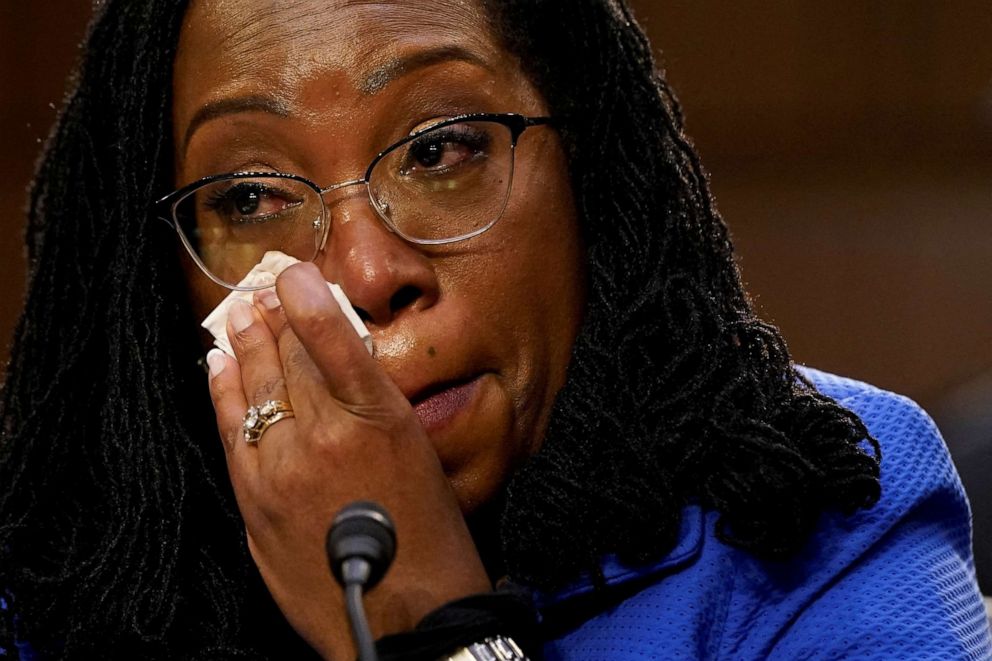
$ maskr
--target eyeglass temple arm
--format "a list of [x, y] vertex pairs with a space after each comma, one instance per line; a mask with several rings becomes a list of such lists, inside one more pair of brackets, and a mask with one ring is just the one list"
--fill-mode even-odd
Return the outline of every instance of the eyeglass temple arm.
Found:
[[549, 116], [540, 116], [538, 117], [524, 117], [526, 127], [527, 126], [532, 126], [548, 124], [554, 124], [554, 118]]

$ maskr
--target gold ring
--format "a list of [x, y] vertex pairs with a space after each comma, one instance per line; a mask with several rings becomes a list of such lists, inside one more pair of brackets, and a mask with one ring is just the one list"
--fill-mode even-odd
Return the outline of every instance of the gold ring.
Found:
[[248, 409], [243, 420], [243, 429], [245, 441], [250, 444], [257, 443], [266, 429], [273, 424], [285, 418], [296, 417], [289, 402], [278, 400], [269, 400], [259, 406], [253, 406]]

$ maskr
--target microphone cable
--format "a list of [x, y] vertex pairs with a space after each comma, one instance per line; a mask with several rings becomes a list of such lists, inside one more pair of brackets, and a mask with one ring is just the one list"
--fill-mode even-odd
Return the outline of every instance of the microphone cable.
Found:
[[344, 588], [346, 608], [360, 661], [379, 661], [369, 626], [363, 602], [364, 592], [375, 587], [386, 573], [395, 555], [396, 545], [395, 528], [386, 510], [376, 503], [368, 501], [356, 501], [346, 506], [336, 515], [326, 538], [326, 551], [331, 570], [338, 583]]

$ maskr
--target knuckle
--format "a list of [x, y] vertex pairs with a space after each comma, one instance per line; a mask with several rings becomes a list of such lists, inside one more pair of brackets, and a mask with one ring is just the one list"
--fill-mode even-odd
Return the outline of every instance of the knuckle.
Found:
[[285, 350], [285, 365], [287, 370], [301, 372], [309, 368], [311, 363], [311, 358], [304, 348], [298, 343], [294, 343]]
[[266, 345], [266, 340], [257, 334], [251, 332], [251, 327], [236, 334], [236, 343], [242, 356], [247, 357], [255, 356], [262, 352]]
[[216, 378], [209, 381], [209, 386], [215, 401], [219, 401], [225, 399], [231, 393], [231, 388], [229, 384], [225, 379], [220, 378]]
[[311, 446], [318, 455], [333, 465], [338, 463], [345, 458], [341, 456], [341, 443], [335, 434], [326, 432], [315, 433], [311, 438]]
[[331, 312], [326, 310], [312, 310], [301, 316], [298, 323], [300, 333], [304, 334], [308, 337], [319, 337], [325, 334], [337, 324], [337, 320]]
[[267, 378], [255, 388], [252, 394], [252, 401], [257, 403], [272, 399], [274, 394], [282, 394], [285, 390], [286, 385], [284, 377], [280, 376], [273, 376]]

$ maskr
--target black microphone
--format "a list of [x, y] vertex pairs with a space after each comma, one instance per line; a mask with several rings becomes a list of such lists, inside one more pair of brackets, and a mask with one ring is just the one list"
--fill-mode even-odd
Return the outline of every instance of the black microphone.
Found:
[[345, 589], [346, 605], [353, 635], [361, 661], [377, 661], [377, 655], [362, 602], [363, 592], [377, 585], [388, 569], [395, 555], [396, 539], [394, 526], [387, 512], [378, 504], [367, 501], [356, 501], [346, 506], [336, 515], [326, 538], [326, 551], [331, 570], [335, 578]]

